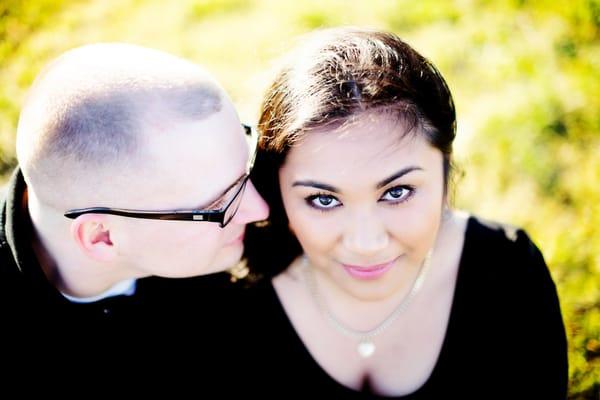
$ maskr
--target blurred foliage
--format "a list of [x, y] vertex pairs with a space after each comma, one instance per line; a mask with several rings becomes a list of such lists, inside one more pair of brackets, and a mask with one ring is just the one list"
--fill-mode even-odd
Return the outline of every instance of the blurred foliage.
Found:
[[[8, 64], [9, 60], [17, 51], [22, 43], [26, 42], [29, 36], [36, 31], [44, 28], [67, 1], [63, 0], [40, 0], [36, 1], [2, 0], [0, 4], [0, 65], [3, 69]], [[19, 102], [9, 96], [15, 93], [9, 88], [0, 90], [0, 175], [4, 175], [10, 171], [16, 162], [13, 149], [14, 145], [14, 135], [8, 133], [14, 130], [15, 122], [18, 118], [19, 108]], [[35, 74], [37, 69], [27, 69], [21, 76], [21, 83], [28, 85]], [[9, 77], [15, 79], [14, 75]]]
[[15, 164], [14, 141], [18, 113], [28, 86], [45, 63], [65, 50], [85, 43], [101, 41], [126, 41], [170, 51], [203, 64], [224, 84], [239, 108], [243, 120], [255, 121], [260, 97], [269, 79], [273, 60], [290, 48], [301, 34], [316, 28], [341, 25], [360, 25], [394, 31], [432, 60], [442, 71], [454, 93], [459, 120], [456, 146], [457, 176], [455, 204], [483, 216], [524, 226], [542, 249], [557, 284], [569, 338], [570, 399], [600, 399], [600, 61], [600, 0], [509, 0], [399, 1], [377, 0], [348, 2], [344, 0], [290, 2], [273, 0], [183, 0], [167, 3], [157, 0], [2, 0], [0, 7], [0, 173], [5, 173]]

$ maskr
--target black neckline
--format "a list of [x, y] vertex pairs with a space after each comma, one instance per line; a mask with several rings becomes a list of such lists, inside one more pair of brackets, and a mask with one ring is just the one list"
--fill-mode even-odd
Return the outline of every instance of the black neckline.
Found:
[[466, 265], [467, 256], [471, 247], [471, 240], [472, 232], [475, 227], [475, 218], [471, 215], [469, 215], [464, 235], [464, 240], [457, 273], [450, 311], [442, 344], [434, 366], [429, 376], [421, 386], [414, 391], [406, 395], [393, 397], [358, 391], [341, 384], [325, 371], [308, 350], [300, 337], [281, 302], [271, 281], [268, 286], [269, 296], [273, 297], [275, 310], [273, 315], [279, 315], [290, 335], [293, 336], [298, 348], [303, 349], [297, 353], [302, 355], [305, 363], [311, 364], [318, 372], [320, 379], [325, 381], [350, 394], [359, 395], [368, 395], [383, 399], [387, 398], [392, 399], [403, 399], [407, 400], [422, 395], [430, 386], [434, 386], [443, 364], [448, 356], [449, 338], [454, 335], [459, 318], [458, 313], [461, 308], [458, 304], [462, 301], [460, 296], [465, 281]]

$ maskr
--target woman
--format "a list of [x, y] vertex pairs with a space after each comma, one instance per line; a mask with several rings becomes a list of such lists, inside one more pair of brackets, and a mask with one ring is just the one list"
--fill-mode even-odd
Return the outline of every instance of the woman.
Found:
[[542, 256], [524, 231], [488, 222], [450, 208], [448, 198], [456, 123], [453, 101], [444, 79], [433, 65], [393, 34], [359, 29], [335, 29], [316, 33], [291, 56], [264, 97], [259, 125], [261, 142], [252, 179], [270, 206], [271, 214], [267, 225], [250, 229], [246, 237], [249, 267], [264, 277], [252, 293], [253, 327], [247, 335], [262, 364], [251, 373], [258, 385], [293, 395], [318, 393], [328, 398], [371, 395], [417, 399], [456, 395], [460, 398], [517, 398], [531, 394], [543, 399], [565, 398], [567, 373], [565, 333], [555, 288]]

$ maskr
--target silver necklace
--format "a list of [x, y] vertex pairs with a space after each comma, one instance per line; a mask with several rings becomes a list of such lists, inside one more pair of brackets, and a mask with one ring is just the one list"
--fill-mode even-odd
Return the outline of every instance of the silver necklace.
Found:
[[310, 293], [320, 310], [334, 329], [347, 336], [358, 340], [357, 351], [361, 357], [366, 358], [372, 356], [376, 349], [373, 338], [382, 332], [391, 325], [402, 312], [407, 308], [422, 286], [429, 268], [432, 254], [430, 249], [421, 265], [417, 276], [409, 292], [389, 315], [380, 323], [372, 329], [365, 331], [355, 330], [345, 325], [334, 316], [325, 303], [319, 291], [315, 276], [307, 257], [304, 254], [303, 261], [303, 271], [308, 287]]

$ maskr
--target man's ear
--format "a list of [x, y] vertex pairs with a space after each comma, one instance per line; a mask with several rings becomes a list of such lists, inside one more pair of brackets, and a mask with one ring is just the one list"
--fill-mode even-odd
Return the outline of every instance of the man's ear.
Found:
[[71, 235], [82, 251], [87, 255], [95, 260], [104, 262], [112, 260], [115, 256], [115, 247], [111, 241], [109, 225], [105, 216], [97, 214], [83, 214], [75, 219], [71, 224]]

